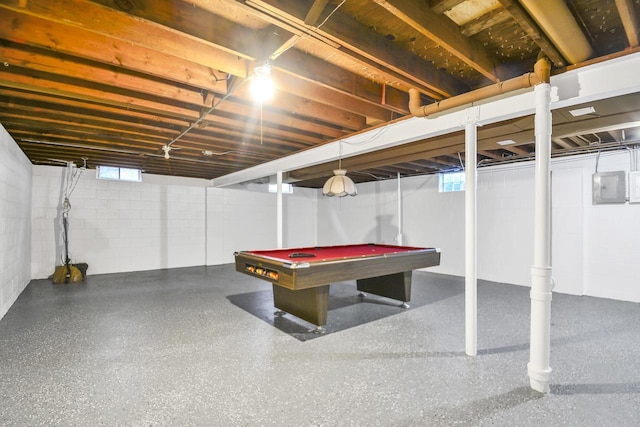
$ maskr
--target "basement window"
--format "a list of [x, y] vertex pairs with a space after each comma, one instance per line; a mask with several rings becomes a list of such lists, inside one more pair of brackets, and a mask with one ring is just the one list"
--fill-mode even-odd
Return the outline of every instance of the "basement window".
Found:
[[465, 173], [461, 171], [462, 172], [448, 172], [439, 174], [439, 192], [446, 192], [465, 191]]
[[[282, 183], [282, 193], [285, 194], [292, 194], [293, 192], [293, 188], [292, 184], [288, 183]], [[269, 184], [268, 192], [272, 193], [277, 193], [277, 184]]]
[[128, 181], [137, 182], [141, 182], [142, 178], [140, 169], [128, 168], [124, 168], [108, 166], [97, 166], [96, 171], [96, 175], [97, 179], [113, 180]]

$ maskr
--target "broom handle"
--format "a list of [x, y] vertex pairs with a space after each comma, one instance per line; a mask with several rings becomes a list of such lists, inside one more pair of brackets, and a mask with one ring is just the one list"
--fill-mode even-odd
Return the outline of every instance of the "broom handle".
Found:
[[69, 264], [70, 262], [68, 250], [68, 221], [66, 217], [67, 216], [63, 217], [64, 238], [65, 248], [65, 264], [67, 268], [68, 273], [69, 271]]

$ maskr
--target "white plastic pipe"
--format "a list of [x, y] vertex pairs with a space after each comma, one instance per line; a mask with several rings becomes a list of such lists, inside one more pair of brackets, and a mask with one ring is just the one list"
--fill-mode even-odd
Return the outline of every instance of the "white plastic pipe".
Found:
[[276, 174], [277, 178], [277, 249], [283, 248], [283, 199], [282, 186], [283, 180], [283, 173], [280, 169]]
[[551, 209], [550, 196], [551, 178], [550, 174], [551, 128], [552, 120], [550, 106], [550, 96], [551, 86], [546, 82], [535, 87], [536, 106], [535, 123], [535, 194], [534, 217], [534, 258], [531, 270], [531, 289], [530, 293], [531, 305], [530, 360], [528, 364], [528, 372], [531, 388], [542, 393], [548, 393], [551, 369], [549, 365], [550, 355], [550, 314], [552, 294], [551, 275]]
[[398, 234], [396, 240], [398, 245], [403, 246], [403, 235], [402, 212], [402, 201], [401, 180], [401, 176], [399, 172], [397, 174], [397, 189], [398, 211]]
[[476, 229], [477, 221], [477, 172], [476, 168], [477, 150], [477, 126], [475, 122], [467, 122], [465, 126], [465, 217], [465, 351], [468, 356], [477, 356], [477, 233]]

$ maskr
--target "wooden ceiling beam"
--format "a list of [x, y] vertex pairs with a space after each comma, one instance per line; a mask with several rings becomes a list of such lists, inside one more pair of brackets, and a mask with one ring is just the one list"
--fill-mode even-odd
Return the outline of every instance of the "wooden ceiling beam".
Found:
[[[320, 34], [332, 40], [343, 48], [338, 51], [344, 56], [347, 50], [352, 51], [348, 55], [354, 60], [361, 62], [373, 70], [391, 70], [399, 76], [405, 87], [417, 87], [435, 99], [441, 99], [464, 92], [467, 88], [448, 74], [438, 69], [432, 64], [407, 51], [400, 50], [397, 45], [380, 34], [376, 33], [353, 19], [337, 11], [321, 28], [308, 28], [307, 33], [313, 38]], [[303, 20], [307, 10], [307, 3], [303, 0], [247, 0], [247, 4], [267, 14], [275, 14], [280, 19], [286, 22], [292, 22], [298, 25], [304, 25]]]
[[[54, 134], [40, 134], [18, 129], [16, 141], [21, 144], [36, 144], [46, 146], [57, 146], [62, 150], [66, 147], [71, 147], [108, 152], [130, 152], [130, 154], [147, 155], [162, 155], [161, 144], [154, 147], [147, 144], [114, 144], [110, 141], [106, 142], [98, 137], [84, 137], [84, 133], [79, 133], [72, 130], [61, 130]], [[230, 151], [225, 157], [225, 161], [230, 161], [236, 167], [249, 167], [264, 161], [265, 156], [257, 153], [233, 149], [220, 151]], [[176, 146], [176, 154], [179, 150], [183, 155], [189, 154], [193, 157], [203, 157], [202, 151], [213, 149], [207, 142], [193, 142], [187, 145]], [[221, 159], [220, 155], [212, 157]], [[228, 166], [224, 163], [219, 164], [223, 166]]]
[[[203, 105], [204, 97], [201, 89], [177, 86], [161, 79], [152, 79], [111, 66], [83, 61], [78, 61], [73, 57], [41, 49], [36, 50], [17, 48], [15, 44], [0, 44], [0, 55], [10, 66], [17, 66], [34, 70], [83, 80], [96, 84], [107, 85], [169, 99], [195, 105]], [[215, 88], [211, 88], [217, 93], [226, 93], [227, 89], [226, 80], [214, 83]]]
[[[274, 49], [279, 49], [290, 40], [291, 33], [285, 29], [271, 25], [264, 29], [256, 32], [211, 13], [195, 9], [192, 4], [180, 3], [164, 0], [139, 0], [132, 4], [132, 8], [128, 13], [168, 26], [177, 30], [208, 41], [242, 57], [265, 60]], [[314, 64], [313, 71], [300, 76], [283, 67], [283, 62], [279, 60], [274, 62], [274, 80], [279, 73], [285, 73], [297, 80], [302, 78], [308, 81], [305, 92], [299, 92], [297, 88], [291, 88], [289, 83], [280, 86], [279, 90], [294, 94], [305, 93], [305, 97], [353, 113], [360, 112], [360, 114], [380, 120], [388, 120], [390, 106], [382, 104], [382, 96], [378, 96], [375, 104], [369, 99], [362, 99], [358, 93], [363, 93], [363, 90], [357, 90], [352, 93], [336, 91], [333, 87], [316, 82], [316, 78], [328, 75], [323, 71], [326, 63], [315, 59]], [[315, 58], [298, 51], [294, 64], [304, 64], [309, 61]], [[406, 112], [408, 100], [402, 98], [392, 108]], [[109, 6], [113, 0], [93, 0]], [[318, 69], [318, 61], [323, 65]], [[368, 82], [358, 82], [362, 86]], [[315, 89], [313, 85], [320, 85]], [[347, 71], [341, 70], [343, 74]]]
[[[85, 101], [119, 108], [128, 114], [133, 110], [163, 116], [171, 115], [196, 121], [200, 117], [200, 113], [190, 109], [173, 105], [169, 102], [138, 97], [134, 94], [121, 95], [116, 91], [111, 91], [83, 86], [71, 79], [51, 76], [44, 78], [36, 72], [19, 74], [4, 73], [0, 79], [0, 86], [26, 90], [58, 97]], [[308, 132], [335, 137], [343, 136], [343, 132], [336, 128], [321, 124], [319, 119], [315, 123], [290, 115], [285, 115], [265, 108], [263, 112], [263, 118], [265, 122], [278, 123]], [[249, 106], [232, 101], [219, 104], [218, 111], [241, 116], [245, 118], [259, 117], [259, 111], [253, 109]], [[215, 122], [215, 115], [211, 114], [207, 120]], [[32, 77], [26, 75], [32, 73]], [[54, 81], [58, 78], [62, 81]]]
[[526, 156], [530, 155], [530, 150], [527, 150], [520, 147], [511, 145], [512, 146], [503, 146], [502, 149], [518, 155]]
[[470, 66], [492, 82], [496, 82], [501, 79], [505, 79], [511, 76], [497, 76], [497, 61], [480, 43], [461, 34], [459, 27], [452, 21], [439, 15], [428, 8], [424, 7], [424, 1], [420, 0], [373, 0], [379, 5], [423, 35], [436, 43], [453, 55]]
[[[95, 134], [97, 138], [115, 145], [132, 146], [138, 142], [159, 148], [173, 138], [178, 132], [174, 132], [164, 129], [150, 129], [137, 123], [129, 123], [125, 121], [92, 119], [79, 119], [72, 114], [56, 110], [50, 111], [43, 110], [39, 107], [22, 107], [14, 104], [9, 112], [0, 112], [0, 117], [7, 128], [13, 131], [30, 129], [34, 131], [40, 131], [40, 135], [44, 135], [43, 131], [49, 136], [66, 131], [81, 135], [83, 133], [89, 136]], [[246, 136], [226, 129], [219, 132], [200, 132], [180, 141], [179, 146], [196, 144], [198, 149], [238, 150], [238, 139], [242, 139]], [[257, 146], [258, 151], [256, 155], [266, 154], [268, 156], [275, 156], [287, 154], [287, 150], [276, 147], [270, 147], [271, 144]], [[281, 140], [267, 137], [264, 141], [271, 142]], [[254, 136], [253, 143], [257, 145], [258, 140]], [[16, 122], [15, 117], [21, 119]], [[0, 106], [6, 105], [0, 102]], [[69, 136], [69, 132], [64, 135]]]
[[[140, 141], [153, 145], [156, 144], [160, 146], [165, 144], [167, 139], [173, 136], [168, 133], [163, 134], [161, 130], [157, 129], [152, 133], [145, 129], [139, 128], [126, 124], [118, 123], [120, 126], [106, 121], [94, 120], [85, 120], [74, 122], [72, 116], [61, 114], [49, 111], [37, 111], [28, 108], [18, 109], [14, 106], [11, 112], [0, 112], [0, 116], [6, 126], [15, 129], [19, 127], [31, 129], [48, 129], [57, 130], [72, 129], [85, 132], [89, 135], [93, 134], [102, 135], [105, 140], [112, 139], [119, 141], [128, 141], [124, 144]], [[0, 102], [0, 106], [5, 106], [6, 104]]]
[[501, 4], [510, 14], [517, 23], [540, 48], [548, 58], [552, 61], [555, 66], [560, 67], [567, 65], [567, 62], [560, 52], [520, 4], [515, 0], [498, 0]]
[[112, 120], [134, 121], [139, 124], [148, 126], [151, 128], [179, 129], [187, 125], [191, 122], [183, 117], [176, 118], [161, 114], [154, 114], [132, 110], [124, 111], [120, 108], [109, 105], [95, 103], [82, 100], [67, 98], [63, 96], [57, 96], [46, 93], [40, 93], [37, 88], [32, 91], [28, 88], [22, 89], [16, 89], [4, 87], [0, 83], [0, 97], [4, 97], [10, 102], [27, 104], [36, 106], [36, 108], [49, 109], [60, 111], [73, 111], [80, 115], [103, 117]]
[[[334, 107], [326, 105], [322, 106], [307, 102], [299, 98], [293, 98], [290, 96], [281, 96], [280, 98], [273, 101], [274, 107], [282, 109], [288, 108], [294, 114], [310, 117], [319, 118], [324, 121], [333, 125], [352, 130], [362, 130], [366, 125], [366, 121], [364, 117], [353, 114], [354, 113], [346, 114]], [[141, 106], [145, 104], [145, 100], [131, 99], [131, 103], [137, 103]], [[103, 92], [104, 96], [113, 96], [113, 95]], [[250, 98], [246, 94], [244, 98]]]
[[315, 26], [317, 23], [329, 0], [315, 0], [304, 19], [304, 24], [310, 26]]
[[552, 142], [556, 143], [558, 145], [563, 148], [572, 148], [573, 146], [565, 141], [561, 138], [557, 137], [553, 137], [552, 140]]
[[490, 151], [486, 150], [478, 150], [478, 154], [495, 160], [499, 160], [501, 157], [498, 155]]
[[[4, 119], [7, 129], [11, 132], [20, 130], [37, 132], [41, 136], [46, 135], [50, 136], [59, 135], [70, 136], [70, 132], [80, 137], [84, 135], [94, 135], [97, 139], [113, 145], [130, 145], [138, 142], [147, 144], [158, 150], [170, 140], [151, 137], [144, 134], [137, 134], [121, 132], [117, 126], [117, 122], [110, 128], [104, 127], [102, 131], [94, 127], [87, 128], [89, 124], [69, 124], [56, 117], [50, 117], [44, 113], [42, 120], [29, 120], [28, 117], [23, 117], [16, 124], [8, 114], [0, 113], [0, 117]], [[186, 146], [195, 145], [199, 149], [211, 149], [221, 151], [231, 150], [242, 151], [253, 151], [264, 160], [274, 157], [285, 155], [306, 147], [300, 144], [284, 145], [281, 139], [264, 136], [261, 141], [257, 135], [227, 130], [223, 130], [215, 132], [200, 132], [191, 134], [174, 145], [179, 146]]]
[[[282, 111], [297, 117], [305, 117], [315, 121], [327, 123], [351, 131], [358, 131], [364, 129], [366, 125], [365, 117], [359, 114], [355, 114], [332, 106], [328, 104], [324, 104], [309, 100], [302, 97], [298, 94], [295, 95], [290, 93], [280, 92], [271, 100], [264, 104], [263, 109], [272, 109], [278, 111]], [[244, 99], [250, 99], [249, 87], [245, 85], [234, 92], [234, 94]], [[259, 108], [255, 103], [256, 115], [259, 115]]]
[[[139, 44], [134, 40], [124, 40], [62, 22], [58, 22], [59, 17], [36, 16], [21, 8], [10, 8], [0, 3], [0, 12], [6, 22], [12, 22], [12, 25], [0, 25], [0, 37], [17, 43], [21, 43], [125, 68], [145, 74], [149, 74], [169, 80], [206, 89], [214, 88], [217, 80], [223, 75], [218, 70], [231, 74], [246, 76], [247, 66], [243, 60], [242, 67], [231, 67], [221, 63], [214, 66], [209, 59], [206, 66], [176, 55], [180, 52], [172, 50], [171, 55], [164, 50], [156, 50]], [[136, 32], [148, 38], [149, 25], [158, 25], [137, 20], [135, 26]], [[215, 49], [203, 43], [200, 55], [204, 58], [213, 57]], [[240, 68], [245, 69], [241, 73]]]
[[[163, 52], [177, 58], [202, 65], [211, 69], [242, 77], [247, 77], [247, 60], [233, 52], [225, 51], [223, 47], [197, 38], [191, 37], [180, 31], [148, 20], [140, 20], [128, 13], [124, 13], [89, 0], [57, 0], [53, 6], [49, 0], [30, 0], [26, 2], [19, 0], [7, 0], [13, 10], [31, 14], [53, 22], [69, 26], [73, 35], [73, 28], [82, 29], [156, 52]], [[147, 6], [153, 8], [158, 7], [155, 2]], [[61, 33], [53, 33], [55, 38], [61, 37]], [[92, 17], [89, 21], [86, 16]]]
[[285, 74], [289, 74], [314, 83], [339, 93], [354, 97], [358, 100], [402, 114], [408, 114], [408, 94], [390, 86], [386, 87], [349, 71], [292, 48], [280, 57], [273, 67]]

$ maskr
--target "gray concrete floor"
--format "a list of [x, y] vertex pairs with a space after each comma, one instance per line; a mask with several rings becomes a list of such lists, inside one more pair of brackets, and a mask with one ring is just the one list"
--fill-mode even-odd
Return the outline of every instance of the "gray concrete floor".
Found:
[[0, 323], [0, 425], [148, 426], [152, 425], [271, 426], [553, 426], [638, 426], [640, 416], [640, 312], [638, 304], [555, 294], [552, 303], [552, 392], [544, 396], [529, 389], [526, 367], [528, 361], [529, 301], [527, 288], [487, 282], [479, 283], [479, 355], [475, 358], [464, 356], [464, 279], [423, 272], [414, 273], [412, 307], [406, 311], [381, 298], [358, 299], [353, 283], [332, 284], [328, 331], [320, 337], [306, 332], [309, 325], [288, 316], [274, 319], [269, 283], [234, 272], [232, 265], [91, 276], [81, 285], [52, 285], [48, 280], [33, 280]]

